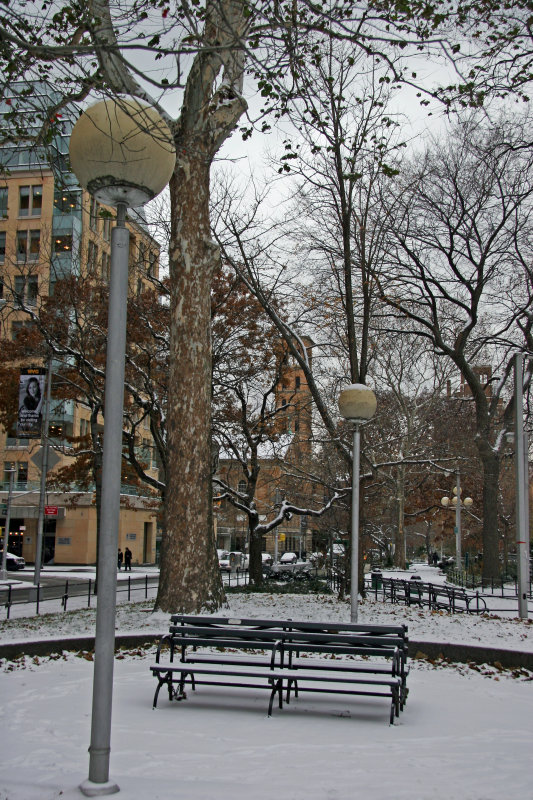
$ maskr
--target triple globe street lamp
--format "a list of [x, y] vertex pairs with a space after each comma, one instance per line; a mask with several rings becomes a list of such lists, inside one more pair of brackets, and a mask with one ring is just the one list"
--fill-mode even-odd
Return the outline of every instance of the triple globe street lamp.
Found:
[[462, 561], [462, 551], [461, 512], [462, 507], [467, 510], [472, 506], [473, 502], [472, 498], [468, 497], [461, 499], [462, 492], [460, 484], [460, 471], [456, 470], [456, 484], [453, 490], [453, 494], [451, 498], [446, 496], [441, 499], [441, 504], [444, 508], [455, 509], [455, 529], [454, 527], [456, 549], [455, 568], [461, 571]]
[[142, 206], [162, 191], [169, 181], [175, 166], [175, 151], [171, 131], [156, 110], [135, 98], [122, 96], [95, 103], [80, 116], [72, 131], [69, 148], [71, 167], [81, 186], [89, 191], [97, 201], [117, 208], [116, 226], [112, 229], [105, 390], [105, 419], [99, 549], [98, 554], [98, 596], [96, 625], [89, 777], [79, 788], [87, 796], [101, 796], [119, 792], [119, 785], [109, 780], [109, 769], [115, 630], [118, 534], [120, 505], [127, 302], [128, 288], [129, 232], [125, 224], [126, 209]]
[[350, 582], [351, 618], [351, 623], [357, 623], [358, 617], [358, 597], [359, 591], [358, 582], [359, 560], [359, 515], [360, 493], [360, 427], [365, 424], [374, 416], [377, 406], [376, 396], [370, 388], [363, 384], [352, 384], [340, 393], [338, 403], [340, 414], [348, 421], [354, 424], [352, 457], [353, 461], [351, 524], [351, 578]]

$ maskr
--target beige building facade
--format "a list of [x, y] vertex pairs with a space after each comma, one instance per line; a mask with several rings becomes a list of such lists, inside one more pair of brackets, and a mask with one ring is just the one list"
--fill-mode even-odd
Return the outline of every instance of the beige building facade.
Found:
[[[19, 145], [0, 147], [0, 344], [14, 341], [25, 326], [33, 325], [61, 279], [70, 276], [94, 277], [95, 287], [108, 281], [111, 256], [111, 230], [114, 224], [115, 210], [97, 204], [93, 197], [79, 187], [68, 169], [68, 142], [71, 126], [66, 123], [54, 139], [54, 169], [50, 168], [42, 153]], [[19, 437], [16, 430], [0, 428], [0, 461], [3, 465], [3, 479], [0, 483], [0, 524], [3, 542], [5, 534], [8, 499], [10, 495], [9, 551], [21, 555], [30, 563], [35, 560], [39, 503], [45, 506], [43, 537], [44, 562], [62, 564], [92, 564], [96, 562], [97, 543], [96, 494], [91, 485], [72, 486], [72, 492], [50, 491], [55, 471], [74, 461], [73, 442], [89, 435], [90, 409], [83, 403], [55, 397], [52, 392], [48, 433], [49, 451], [46, 492], [41, 499], [41, 474], [44, 438]], [[133, 554], [133, 563], [143, 564], [156, 562], [159, 498], [136, 480], [129, 480], [125, 469], [119, 529], [119, 548], [129, 547]], [[141, 216], [132, 211], [127, 222], [130, 232], [130, 294], [139, 295], [157, 282], [159, 266], [159, 247]], [[157, 478], [158, 466], [149, 426], [141, 426], [137, 444], [149, 475]], [[14, 368], [54, 368], [54, 360], [45, 363], [41, 353], [29, 352]], [[104, 420], [100, 415], [97, 424], [103, 434]]]

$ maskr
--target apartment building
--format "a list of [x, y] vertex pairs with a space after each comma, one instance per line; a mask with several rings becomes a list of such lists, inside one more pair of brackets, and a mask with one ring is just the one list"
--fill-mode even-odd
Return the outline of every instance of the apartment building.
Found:
[[[46, 151], [29, 141], [5, 141], [0, 147], [0, 343], [14, 340], [42, 312], [47, 298], [54, 297], [61, 280], [69, 276], [77, 276], [100, 286], [109, 279], [111, 231], [114, 224], [115, 210], [101, 205], [77, 184], [76, 177], [68, 170], [68, 145], [72, 122], [66, 114], [55, 130], [52, 142]], [[48, 490], [58, 469], [74, 462], [73, 441], [88, 434], [91, 423], [91, 411], [86, 403], [52, 394], [48, 434], [49, 452], [45, 502], [44, 561], [59, 564], [95, 564], [97, 551], [95, 487], [87, 483], [65, 487], [61, 492]], [[0, 463], [5, 466], [0, 495], [0, 527], [5, 538], [6, 508], [10, 475], [14, 474], [9, 531], [9, 550], [32, 562], [35, 558], [44, 438], [20, 437], [14, 429], [0, 429]], [[119, 547], [132, 549], [134, 563], [152, 563], [156, 561], [158, 497], [125, 469], [119, 532]], [[130, 211], [127, 222], [130, 233], [130, 293], [140, 295], [151, 287], [159, 272], [159, 246], [152, 236], [141, 212]], [[22, 115], [32, 109], [49, 107], [53, 91], [44, 84], [34, 84], [31, 98], [15, 88], [13, 97], [5, 97], [0, 104], [0, 118], [9, 122], [15, 106]], [[140, 423], [137, 444], [149, 474], [157, 479], [158, 465], [149, 425]], [[44, 360], [41, 352], [28, 354], [16, 367], [51, 370], [53, 375], [60, 366], [54, 359]], [[104, 421], [100, 414], [96, 423], [103, 434]]]

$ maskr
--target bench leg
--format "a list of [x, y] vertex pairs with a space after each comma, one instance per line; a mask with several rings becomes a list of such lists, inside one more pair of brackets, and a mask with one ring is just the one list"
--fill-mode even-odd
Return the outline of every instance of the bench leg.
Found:
[[281, 710], [282, 708], [282, 679], [278, 679], [273, 686], [271, 692], [268, 709], [268, 714], [269, 718], [272, 714], [273, 706], [273, 701], [276, 694], [278, 694], [278, 705]]
[[298, 684], [297, 680], [293, 679], [289, 679], [287, 683], [286, 702], [290, 704], [290, 697], [291, 687], [293, 683], [294, 685], [294, 695], [296, 699], [298, 696]]
[[157, 705], [158, 696], [161, 688], [166, 683], [168, 688], [169, 694], [169, 699], [173, 698], [172, 697], [172, 685], [171, 676], [168, 672], [163, 679], [159, 674], [158, 679], [158, 685], [155, 692], [153, 702], [153, 708], [155, 709]]

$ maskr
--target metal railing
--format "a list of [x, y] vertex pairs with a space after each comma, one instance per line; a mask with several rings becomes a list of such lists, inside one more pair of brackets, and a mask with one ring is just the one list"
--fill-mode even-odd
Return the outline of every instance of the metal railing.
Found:
[[[501, 597], [514, 598], [518, 598], [518, 580], [516, 576], [509, 576], [503, 575], [496, 578], [484, 579], [481, 575], [453, 569], [447, 569], [447, 578], [448, 582], [465, 588], [480, 589], [482, 593], [486, 594], [497, 595]], [[528, 595], [530, 599], [533, 599], [533, 581], [530, 576]]]
[[[67, 579], [61, 582], [18, 585], [0, 583], [0, 606], [6, 607], [6, 619], [10, 618], [12, 607], [19, 605], [27, 605], [29, 613], [40, 614], [44, 605], [52, 603], [59, 603], [58, 611], [66, 611], [70, 601], [75, 599], [82, 602], [82, 607], [91, 608], [97, 599], [95, 578], [84, 580], [77, 580]], [[128, 576], [127, 580], [119, 581], [117, 585], [117, 602], [128, 602], [133, 600], [148, 599], [149, 589], [157, 589], [159, 582], [159, 574], [151, 575], [147, 574], [143, 576]], [[46, 611], [51, 611], [48, 605]]]

